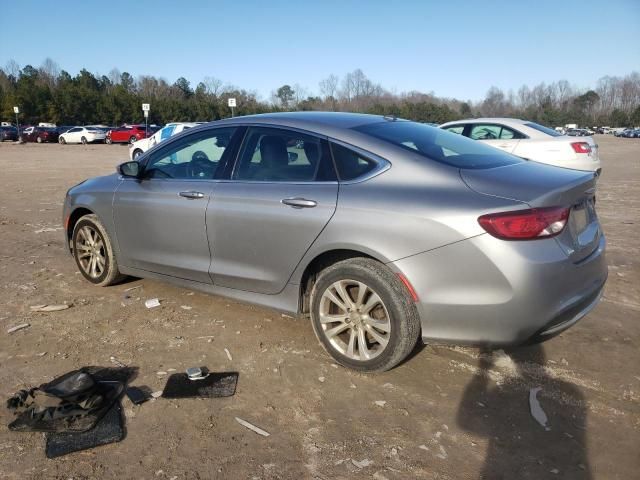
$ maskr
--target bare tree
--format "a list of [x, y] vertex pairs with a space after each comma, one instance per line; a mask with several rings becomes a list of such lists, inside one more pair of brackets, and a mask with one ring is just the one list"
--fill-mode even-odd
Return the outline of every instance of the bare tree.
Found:
[[320, 81], [319, 84], [319, 89], [322, 96], [325, 100], [331, 98], [335, 99], [338, 88], [339, 81], [339, 77], [331, 73], [327, 78]]
[[213, 95], [217, 97], [222, 92], [223, 86], [223, 81], [217, 78], [209, 76], [205, 76], [202, 82], [205, 86], [208, 94]]
[[21, 70], [20, 66], [14, 59], [10, 59], [7, 63], [4, 70], [8, 76], [12, 76], [16, 79], [19, 75]]
[[114, 68], [109, 72], [108, 77], [109, 79], [113, 85], [116, 85], [120, 84], [121, 78], [121, 73], [119, 69], [115, 68]]
[[60, 69], [58, 65], [51, 58], [47, 57], [42, 64], [39, 70], [40, 75], [45, 84], [49, 86], [49, 88], [53, 89], [57, 82], [57, 80], [60, 74]]

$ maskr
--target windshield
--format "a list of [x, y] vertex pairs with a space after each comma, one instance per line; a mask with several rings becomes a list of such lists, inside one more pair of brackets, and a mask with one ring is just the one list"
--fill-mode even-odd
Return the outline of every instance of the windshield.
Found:
[[538, 124], [533, 122], [529, 122], [524, 124], [526, 126], [546, 134], [555, 137], [562, 136], [562, 134], [557, 131], [547, 127]]
[[435, 161], [459, 168], [468, 169], [480, 169], [491, 168], [519, 163], [522, 162], [518, 158], [486, 145], [454, 133], [422, 124], [408, 121], [385, 121], [380, 123], [368, 124], [353, 128], [361, 132], [386, 141]]

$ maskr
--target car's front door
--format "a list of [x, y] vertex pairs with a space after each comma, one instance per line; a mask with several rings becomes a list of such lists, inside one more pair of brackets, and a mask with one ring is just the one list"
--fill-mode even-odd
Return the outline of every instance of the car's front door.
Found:
[[142, 179], [123, 179], [114, 195], [114, 218], [120, 255], [119, 261], [124, 265], [144, 270], [205, 283], [212, 283], [209, 275], [210, 255], [205, 214], [212, 190], [214, 177], [231, 153], [227, 147], [236, 129], [231, 127], [201, 131], [169, 143], [163, 148], [151, 154], [145, 162]]
[[284, 129], [257, 127], [249, 127], [230, 180], [216, 183], [207, 212], [207, 223], [212, 254], [211, 273], [215, 285], [274, 295], [283, 289], [300, 260], [334, 214], [337, 200], [338, 186], [326, 139]]
[[80, 143], [80, 133], [82, 132], [82, 128], [80, 127], [77, 127], [70, 129], [64, 136], [67, 142], [70, 143]]
[[495, 124], [479, 124], [473, 124], [470, 130], [469, 137], [474, 140], [479, 140], [492, 146], [511, 154], [516, 148], [521, 138], [525, 137], [521, 133], [503, 125]]

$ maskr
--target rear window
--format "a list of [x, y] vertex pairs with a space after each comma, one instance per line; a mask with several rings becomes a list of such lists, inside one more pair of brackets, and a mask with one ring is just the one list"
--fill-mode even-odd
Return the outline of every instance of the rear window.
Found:
[[362, 125], [354, 129], [421, 155], [432, 160], [458, 168], [469, 169], [481, 169], [492, 168], [520, 163], [522, 160], [494, 148], [447, 131], [418, 123], [406, 121], [386, 121], [379, 123]]
[[528, 127], [546, 134], [550, 136], [555, 137], [562, 136], [562, 134], [553, 129], [544, 126], [533, 122], [529, 122], [524, 124], [524, 125]]

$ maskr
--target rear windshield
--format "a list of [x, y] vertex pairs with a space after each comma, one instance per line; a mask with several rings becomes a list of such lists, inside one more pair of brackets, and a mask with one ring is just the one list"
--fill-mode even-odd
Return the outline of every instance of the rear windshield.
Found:
[[469, 169], [485, 169], [520, 163], [522, 160], [489, 146], [454, 133], [422, 124], [408, 121], [387, 121], [379, 123], [368, 124], [353, 128], [361, 132], [386, 141], [435, 161], [458, 168]]
[[562, 136], [562, 134], [552, 129], [538, 124], [533, 122], [529, 122], [524, 124], [526, 126], [551, 136], [555, 137]]

